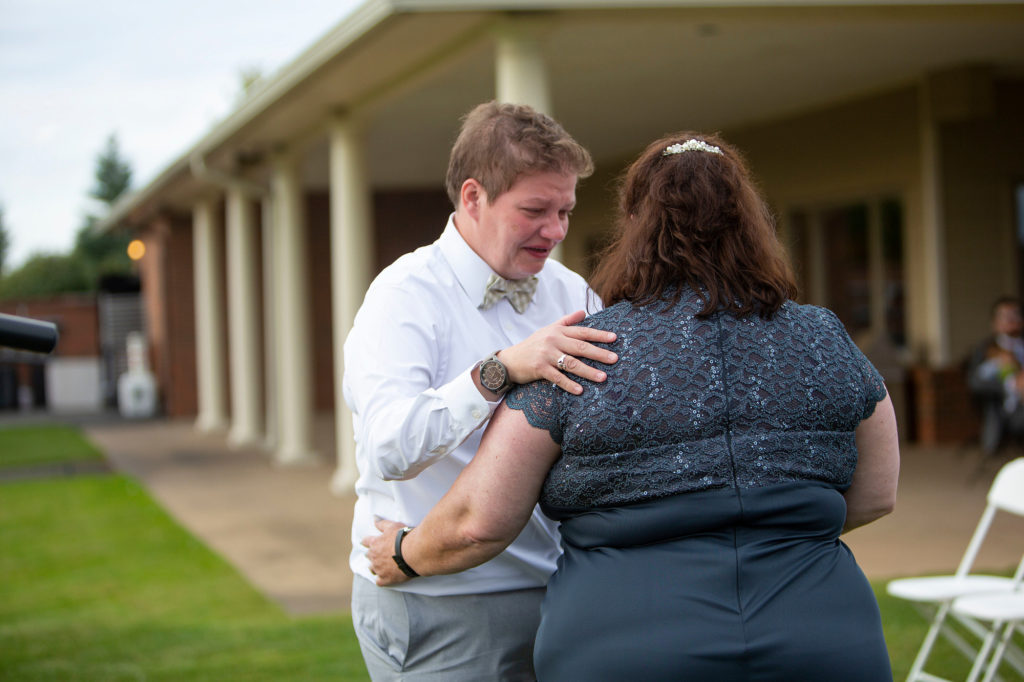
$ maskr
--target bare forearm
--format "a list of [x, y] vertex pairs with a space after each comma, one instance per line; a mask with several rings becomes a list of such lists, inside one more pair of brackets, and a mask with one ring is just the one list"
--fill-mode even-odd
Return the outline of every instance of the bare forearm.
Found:
[[[427, 576], [454, 573], [482, 564], [500, 554], [518, 534], [529, 519], [529, 511], [522, 515], [512, 514], [486, 536], [473, 531], [474, 526], [479, 527], [479, 521], [465, 498], [450, 499], [450, 492], [428, 515], [420, 525], [405, 533], [401, 546], [402, 560], [420, 576]], [[396, 540], [402, 524], [387, 520], [379, 520], [376, 525], [383, 535], [363, 539], [378, 585], [386, 586], [399, 584], [410, 579], [392, 558], [397, 549]]]
[[[502, 406], [492, 419], [479, 450], [467, 468], [463, 470], [453, 486], [417, 527], [405, 535], [401, 550], [405, 562], [419, 575], [451, 574], [482, 563], [500, 554], [518, 535], [528, 522], [538, 499], [541, 485], [559, 450], [547, 431], [531, 427], [521, 412]], [[396, 535], [402, 524], [383, 520], [376, 524], [382, 535], [364, 538], [362, 544], [368, 548], [367, 555], [380, 586], [398, 584], [408, 579], [392, 559]]]
[[877, 404], [874, 413], [858, 427], [855, 434], [858, 453], [858, 463], [849, 488], [844, 495], [847, 506], [847, 514], [843, 530], [848, 531], [874, 521], [891, 512], [894, 508], [896, 500], [899, 470], [899, 448], [897, 428], [891, 400], [888, 395]]
[[894, 499], [862, 500], [852, 500], [847, 497], [847, 514], [843, 529], [844, 533], [877, 520], [892, 512], [894, 508]]
[[441, 527], [429, 515], [423, 523], [407, 535], [403, 543], [403, 554], [407, 562], [421, 575], [435, 575], [455, 573], [482, 564], [500, 554], [513, 541], [518, 532], [509, 532], [508, 537], [482, 539], [474, 536], [464, 522], [458, 520], [448, 528]]

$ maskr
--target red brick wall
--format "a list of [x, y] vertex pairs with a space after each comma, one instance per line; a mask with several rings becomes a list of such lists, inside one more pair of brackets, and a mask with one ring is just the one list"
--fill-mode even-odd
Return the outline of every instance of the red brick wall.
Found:
[[[152, 364], [160, 389], [165, 412], [170, 416], [194, 416], [198, 409], [196, 372], [193, 243], [192, 220], [190, 216], [171, 217], [163, 216], [153, 220], [140, 234], [147, 247], [146, 257], [139, 263], [153, 360]], [[313, 197], [306, 202], [309, 222], [313, 317], [314, 323], [314, 371], [317, 409], [333, 408], [333, 380], [331, 354], [329, 247], [329, 214], [325, 196]], [[263, 329], [263, 288], [261, 212], [256, 208], [257, 251], [258, 257], [256, 295], [260, 314], [259, 329]], [[221, 249], [226, 261], [221, 265], [223, 290], [227, 296], [226, 231], [221, 228]], [[226, 343], [231, 344], [226, 299], [224, 305]], [[230, 411], [229, 362], [225, 362], [225, 383]], [[222, 205], [217, 217], [223, 227], [225, 217]]]
[[373, 271], [374, 275], [402, 255], [424, 245], [432, 243], [439, 237], [453, 208], [446, 194], [442, 189], [434, 190], [380, 191], [374, 193], [373, 204], [375, 231], [376, 267]]
[[161, 403], [166, 414], [173, 417], [192, 416], [197, 413], [192, 227], [190, 218], [162, 216], [153, 220], [140, 234], [146, 245], [146, 256], [139, 262], [142, 290], [146, 305], [146, 321], [152, 357], [152, 366], [160, 391]]
[[311, 325], [311, 336], [313, 363], [314, 408], [319, 411], [334, 410], [334, 378], [331, 273], [330, 220], [329, 198], [325, 192], [307, 195], [306, 204], [308, 251], [310, 265]]
[[169, 219], [158, 218], [153, 220], [148, 226], [139, 230], [136, 236], [145, 244], [145, 254], [137, 263], [143, 306], [143, 313], [148, 345], [150, 368], [157, 380], [158, 390], [162, 393], [165, 386], [163, 374], [163, 366], [166, 362], [164, 354], [168, 336], [165, 304], [167, 297], [164, 269], [164, 242], [171, 227]]
[[[315, 409], [328, 411], [335, 407], [330, 238], [330, 206], [328, 193], [319, 192], [307, 195], [305, 208], [308, 228], [308, 250], [310, 263], [311, 321]], [[375, 193], [373, 200], [376, 262], [373, 275], [400, 256], [420, 246], [431, 243], [440, 235], [451, 209], [447, 196], [442, 190], [431, 191], [392, 191]]]
[[166, 246], [168, 308], [167, 312], [168, 328], [167, 369], [168, 385], [172, 390], [168, 397], [167, 410], [169, 415], [175, 416], [196, 415], [198, 408], [196, 366], [196, 338], [194, 300], [196, 293], [194, 289], [193, 232], [191, 220], [185, 220], [176, 225]]
[[59, 336], [57, 345], [51, 355], [55, 356], [76, 357], [98, 357], [100, 353], [98, 312], [95, 294], [66, 294], [52, 297], [29, 299], [21, 301], [11, 300], [0, 302], [0, 312], [8, 314], [56, 323]]

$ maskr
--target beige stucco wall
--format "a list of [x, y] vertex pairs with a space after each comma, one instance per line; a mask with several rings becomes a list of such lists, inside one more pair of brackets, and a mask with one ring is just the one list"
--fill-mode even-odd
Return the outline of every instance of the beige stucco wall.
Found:
[[906, 291], [908, 346], [914, 355], [924, 356], [931, 341], [923, 301], [927, 292], [922, 247], [923, 219], [920, 208], [920, 148], [918, 92], [914, 85], [755, 127], [726, 133], [727, 138], [745, 152], [752, 169], [784, 229], [787, 216], [793, 208], [811, 208], [888, 196], [901, 199], [904, 211], [904, 271]]
[[[927, 364], [954, 365], [960, 362], [980, 335], [986, 333], [989, 303], [998, 295], [1018, 292], [1017, 255], [1014, 239], [1013, 187], [1024, 180], [1024, 82], [996, 82], [992, 104], [984, 115], [968, 112], [965, 120], [944, 120], [938, 124], [943, 242], [941, 270], [946, 274], [938, 303], [946, 311], [946, 324], [938, 325], [929, 317], [936, 298], [929, 272], [931, 253], [926, 250], [923, 200], [922, 93], [919, 83], [742, 130], [724, 131], [723, 135], [745, 153], [754, 173], [781, 222], [793, 207], [818, 207], [885, 196], [900, 198], [904, 212], [904, 267], [909, 361]], [[588, 273], [587, 251], [607, 236], [614, 220], [614, 182], [630, 158], [597, 160], [596, 174], [581, 184], [563, 259], [581, 273]], [[935, 363], [936, 334], [946, 334], [948, 361]]]
[[945, 224], [947, 244], [947, 285], [951, 359], [962, 359], [988, 327], [990, 303], [999, 295], [1019, 293], [1015, 231], [1014, 185], [1024, 182], [1024, 81], [995, 83], [991, 105], [962, 120], [942, 123], [940, 128]]
[[[811, 207], [883, 196], [896, 196], [903, 200], [905, 227], [905, 267], [908, 303], [908, 338], [919, 345], [927, 344], [927, 325], [922, 306], [914, 305], [914, 298], [925, 295], [925, 278], [921, 255], [914, 252], [914, 246], [922, 244], [923, 221], [920, 208], [920, 151], [917, 88], [909, 87], [742, 130], [723, 132], [724, 137], [744, 152], [763, 191], [782, 221], [792, 207]], [[614, 182], [631, 158], [598, 161], [596, 174], [581, 185], [566, 250], [566, 263], [582, 272], [586, 272], [586, 248], [606, 236], [614, 219]]]
[[589, 276], [591, 264], [589, 254], [610, 235], [615, 217], [614, 210], [614, 180], [624, 164], [620, 161], [606, 161], [596, 160], [594, 174], [580, 182], [577, 188], [577, 206], [570, 219], [569, 233], [563, 245], [563, 262], [571, 268], [585, 276]]
[[917, 127], [917, 98], [915, 88], [909, 87], [895, 91], [744, 130], [726, 132], [726, 137], [745, 152], [755, 175], [772, 204], [781, 210], [793, 205], [812, 205], [895, 192], [905, 192], [917, 185], [919, 149]]

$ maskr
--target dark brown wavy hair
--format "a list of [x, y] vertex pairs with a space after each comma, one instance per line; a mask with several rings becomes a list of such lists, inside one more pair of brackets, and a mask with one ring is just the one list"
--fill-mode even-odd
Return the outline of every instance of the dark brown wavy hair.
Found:
[[[741, 154], [717, 136], [684, 131], [652, 142], [620, 179], [618, 215], [613, 241], [602, 253], [590, 284], [606, 306], [625, 300], [642, 306], [661, 300], [676, 302], [687, 285], [704, 298], [704, 305], [698, 316], [706, 318], [720, 309], [742, 317], [754, 313], [769, 319], [787, 299], [795, 298], [798, 289], [786, 254], [777, 237], [773, 217], [756, 187]], [[721, 154], [695, 150], [665, 155], [668, 146], [698, 139], [721, 150]]]

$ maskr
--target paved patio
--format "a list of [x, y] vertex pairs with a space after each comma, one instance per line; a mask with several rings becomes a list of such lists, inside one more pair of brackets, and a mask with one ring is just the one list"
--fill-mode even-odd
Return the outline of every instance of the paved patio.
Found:
[[[353, 495], [335, 496], [328, 488], [333, 471], [334, 433], [332, 416], [323, 414], [316, 419], [316, 446], [323, 459], [315, 465], [279, 467], [259, 448], [230, 449], [223, 438], [196, 433], [190, 421], [160, 420], [133, 422], [110, 419], [83, 423], [87, 435], [107, 453], [115, 468], [140, 480], [175, 518], [235, 566], [255, 586], [293, 615], [348, 609], [351, 576], [347, 564]], [[985, 505], [985, 495], [1000, 463], [979, 467], [981, 453], [969, 448], [904, 446], [898, 507], [891, 516], [844, 536], [870, 579], [879, 579], [925, 572], [953, 571]], [[1004, 570], [1015, 566], [1024, 550], [1024, 519], [1000, 515], [978, 560], [981, 567]]]

